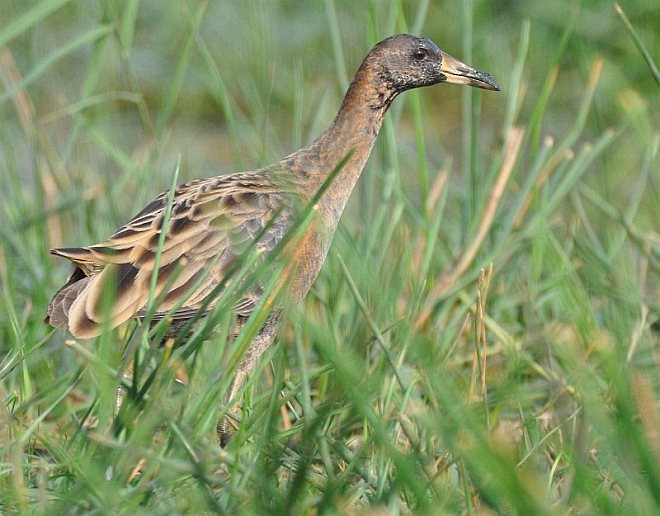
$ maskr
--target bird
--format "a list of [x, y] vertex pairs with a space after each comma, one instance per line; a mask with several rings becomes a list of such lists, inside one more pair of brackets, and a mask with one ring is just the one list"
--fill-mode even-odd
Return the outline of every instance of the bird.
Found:
[[[314, 141], [271, 165], [259, 169], [193, 180], [161, 194], [105, 241], [90, 246], [50, 249], [51, 254], [70, 260], [74, 269], [67, 282], [58, 290], [47, 307], [46, 324], [67, 330], [78, 339], [91, 339], [130, 320], [151, 315], [152, 324], [165, 318], [170, 322], [169, 336], [179, 336], [189, 321], [210, 314], [221, 292], [231, 284], [231, 275], [244, 253], [251, 249], [259, 264], [278, 249], [280, 296], [265, 291], [265, 274], [243, 288], [233, 306], [235, 336], [262, 300], [271, 310], [252, 340], [237, 369], [227, 402], [233, 399], [261, 355], [274, 343], [280, 323], [283, 306], [297, 303], [305, 297], [323, 265], [343, 211], [367, 161], [389, 107], [398, 95], [408, 90], [444, 83], [456, 83], [488, 90], [500, 91], [492, 76], [463, 63], [442, 50], [428, 38], [398, 33], [379, 42], [366, 55], [348, 88], [333, 123]], [[156, 274], [155, 287], [150, 284]]]

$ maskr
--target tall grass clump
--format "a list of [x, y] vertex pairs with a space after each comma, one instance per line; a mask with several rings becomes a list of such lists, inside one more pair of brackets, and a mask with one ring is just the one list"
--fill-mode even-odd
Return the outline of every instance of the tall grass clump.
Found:
[[[106, 512], [145, 513], [377, 511], [435, 513], [657, 513], [660, 507], [659, 318], [660, 309], [658, 201], [657, 9], [653, 0], [618, 5], [511, 3], [505, 10], [490, 2], [385, 2], [304, 4], [286, 1], [256, 3], [44, 0], [6, 3], [0, 22], [0, 210], [0, 511], [10, 513]], [[47, 303], [69, 270], [47, 253], [50, 247], [100, 242], [159, 192], [191, 178], [260, 167], [307, 143], [330, 123], [349, 79], [366, 51], [384, 36], [403, 31], [428, 35], [446, 51], [494, 75], [503, 90], [495, 95], [448, 85], [403, 94], [390, 110], [369, 164], [345, 214], [322, 273], [302, 306], [288, 308], [277, 345], [266, 353], [242, 390], [243, 406], [233, 440], [223, 450], [216, 443], [216, 422], [229, 411], [222, 403], [236, 367], [267, 311], [262, 306], [240, 336], [230, 339], [231, 312], [219, 308], [183, 342], [158, 348], [147, 327], [131, 323], [87, 343], [42, 324]], [[125, 400], [115, 418], [116, 398], [121, 385]]]

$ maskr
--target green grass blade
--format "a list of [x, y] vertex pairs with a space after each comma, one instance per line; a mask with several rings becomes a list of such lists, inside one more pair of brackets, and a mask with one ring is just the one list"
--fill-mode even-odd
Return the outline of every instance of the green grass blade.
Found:
[[649, 51], [648, 51], [641, 38], [630, 22], [624, 11], [618, 2], [614, 2], [614, 8], [619, 16], [633, 39], [635, 44], [645, 60], [650, 71], [657, 84], [660, 85], [660, 73]]
[[69, 2], [71, 0], [43, 0], [32, 8], [10, 22], [5, 26], [0, 29], [0, 47], [1, 47], [16, 37], [23, 34], [36, 24], [40, 22], [54, 12]]
[[68, 43], [56, 49], [48, 55], [40, 62], [36, 64], [23, 80], [7, 91], [0, 95], [0, 103], [4, 102], [13, 97], [19, 91], [30, 85], [35, 81], [58, 61], [92, 42], [101, 39], [111, 33], [113, 28], [107, 25], [94, 28]]

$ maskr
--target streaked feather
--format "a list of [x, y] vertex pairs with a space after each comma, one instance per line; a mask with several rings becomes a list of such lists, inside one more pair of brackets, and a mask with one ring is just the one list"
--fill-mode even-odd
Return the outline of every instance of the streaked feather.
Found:
[[[227, 273], [229, 268], [257, 236], [262, 234], [255, 250], [265, 258], [285, 235], [293, 216], [292, 198], [296, 196], [274, 184], [266, 168], [259, 171], [195, 180], [176, 188], [171, 214], [159, 259], [155, 296], [161, 299], [155, 317], [156, 321], [187, 297], [186, 301], [172, 316], [172, 320], [187, 319], [200, 307]], [[103, 243], [77, 248], [53, 249], [52, 253], [70, 260], [74, 265], [73, 275], [54, 297], [47, 311], [46, 321], [54, 326], [67, 328], [76, 337], [89, 338], [99, 335], [106, 328], [112, 328], [144, 312], [149, 298], [151, 278], [154, 270], [168, 195], [165, 191]], [[238, 315], [248, 316], [254, 308], [260, 292], [257, 286], [235, 304]], [[113, 295], [111, 309], [104, 307], [104, 291], [109, 288]]]

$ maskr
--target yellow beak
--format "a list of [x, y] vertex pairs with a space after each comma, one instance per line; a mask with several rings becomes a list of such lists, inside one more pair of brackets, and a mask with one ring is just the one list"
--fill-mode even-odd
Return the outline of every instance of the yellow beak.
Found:
[[480, 71], [467, 65], [455, 58], [445, 52], [441, 52], [442, 56], [441, 71], [446, 76], [446, 82], [464, 84], [483, 89], [499, 91], [499, 87], [491, 75]]

